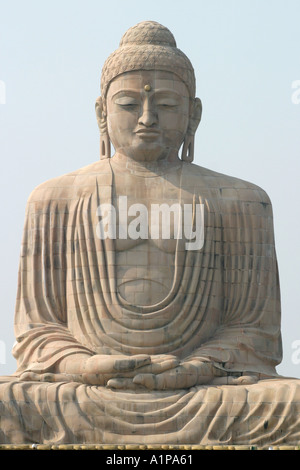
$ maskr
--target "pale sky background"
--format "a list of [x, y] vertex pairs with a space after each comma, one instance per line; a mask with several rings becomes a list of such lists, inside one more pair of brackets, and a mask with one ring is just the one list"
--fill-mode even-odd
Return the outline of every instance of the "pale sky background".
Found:
[[284, 358], [277, 371], [286, 376], [300, 377], [300, 223], [299, 218], [300, 126], [300, 95], [291, 85], [300, 78], [300, 0], [110, 0], [0, 0], [0, 157], [1, 161], [0, 302], [0, 376], [14, 372], [16, 365], [11, 353], [14, 340], [13, 325], [19, 256], [26, 200], [33, 188], [44, 181], [94, 162], [99, 158], [99, 137], [94, 111], [95, 100], [99, 95], [101, 70], [106, 57], [117, 48], [122, 35], [130, 27], [141, 21], [154, 20], [168, 27], [175, 36], [178, 47], [186, 53], [193, 63], [197, 80], [197, 94], [203, 101], [203, 119], [196, 136], [195, 163], [208, 168], [256, 183], [267, 191], [273, 203], [276, 242], [281, 284], [282, 306], [282, 327]]

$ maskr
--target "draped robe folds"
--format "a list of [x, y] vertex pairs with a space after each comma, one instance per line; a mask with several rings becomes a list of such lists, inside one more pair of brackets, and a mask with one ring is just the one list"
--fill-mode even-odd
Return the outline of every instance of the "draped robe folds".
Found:
[[[111, 203], [114, 179], [110, 160], [103, 160], [70, 174], [48, 181], [34, 190], [28, 201], [21, 254], [15, 320], [16, 343], [13, 350], [18, 366], [15, 375], [0, 378], [0, 443], [37, 443], [190, 444], [228, 443], [233, 444], [298, 444], [300, 431], [300, 380], [280, 378], [275, 371], [281, 360], [280, 298], [271, 204], [265, 192], [255, 185], [190, 164], [180, 163], [181, 182], [180, 193], [181, 203], [204, 204], [204, 246], [199, 250], [181, 250], [179, 240], [176, 252], [173, 284], [167, 297], [155, 305], [143, 306], [130, 305], [118, 294], [116, 274], [116, 253], [113, 238], [99, 239], [96, 235], [97, 209], [101, 203]], [[184, 360], [197, 357], [214, 363], [216, 367], [229, 373], [256, 373], [260, 379], [258, 383], [250, 385], [222, 385], [215, 383], [183, 390], [146, 391], [114, 390], [105, 387], [65, 381], [58, 383], [19, 380], [24, 370], [41, 374], [52, 372], [61, 358], [78, 353], [93, 354], [173, 354]], [[168, 173], [156, 176], [163, 185]]]

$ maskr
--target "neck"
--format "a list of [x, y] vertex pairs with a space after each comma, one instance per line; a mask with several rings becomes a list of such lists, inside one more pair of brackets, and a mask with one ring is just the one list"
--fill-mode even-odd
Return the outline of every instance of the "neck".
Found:
[[122, 153], [116, 152], [112, 159], [114, 163], [121, 167], [125, 169], [142, 172], [152, 171], [153, 172], [160, 171], [165, 169], [169, 169], [178, 165], [181, 161], [178, 156], [179, 155], [173, 156], [175, 155], [159, 160], [152, 161], [140, 160], [136, 160]]

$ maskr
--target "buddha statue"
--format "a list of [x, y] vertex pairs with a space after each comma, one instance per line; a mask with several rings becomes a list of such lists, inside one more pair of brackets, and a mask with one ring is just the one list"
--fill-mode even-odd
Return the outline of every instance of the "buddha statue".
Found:
[[43, 183], [34, 190], [28, 200], [21, 253], [15, 319], [16, 342], [13, 351], [18, 365], [15, 374], [0, 379], [0, 442], [16, 444], [34, 443], [51, 444], [180, 444], [199, 445], [222, 444], [267, 446], [277, 444], [299, 444], [300, 424], [300, 383], [298, 379], [280, 377], [275, 370], [282, 357], [280, 318], [280, 292], [274, 240], [272, 206], [266, 193], [254, 184], [201, 167], [193, 163], [195, 133], [201, 120], [202, 106], [196, 95], [195, 74], [189, 59], [178, 49], [171, 31], [156, 22], [145, 21], [131, 28], [124, 34], [119, 47], [104, 63], [101, 81], [101, 97], [96, 100], [96, 115], [100, 130], [100, 159], [81, 169]]

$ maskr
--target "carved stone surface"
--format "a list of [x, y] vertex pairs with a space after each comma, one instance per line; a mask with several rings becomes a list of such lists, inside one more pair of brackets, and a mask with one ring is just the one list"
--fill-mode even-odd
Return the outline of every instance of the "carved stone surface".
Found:
[[[194, 136], [201, 118], [202, 104], [195, 94], [195, 76], [190, 60], [177, 48], [174, 37], [168, 29], [155, 22], [142, 22], [125, 33], [118, 48], [108, 59], [103, 67], [100, 98], [96, 100], [96, 114], [100, 130], [100, 160], [84, 168], [41, 184], [31, 194], [27, 206], [21, 257], [15, 319], [16, 344], [13, 351], [19, 367], [13, 376], [0, 378], [0, 444], [81, 445], [238, 445], [299, 445], [300, 380], [278, 377], [275, 367], [281, 362], [280, 299], [271, 203], [266, 193], [256, 185], [194, 165]], [[111, 142], [116, 153], [111, 157]]]

